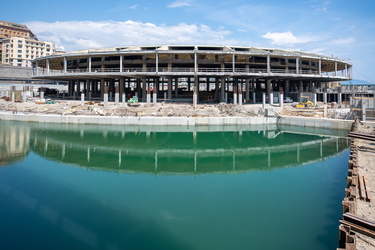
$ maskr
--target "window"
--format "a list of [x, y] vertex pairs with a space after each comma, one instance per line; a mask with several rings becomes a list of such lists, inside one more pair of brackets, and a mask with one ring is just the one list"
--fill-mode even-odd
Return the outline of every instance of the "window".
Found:
[[22, 50], [18, 50], [18, 53], [22, 53]]
[[18, 55], [18, 58], [22, 58], [22, 55]]
[[18, 48], [22, 48], [22, 45], [18, 45]]
[[22, 40], [18, 40], [18, 43], [22, 43]]

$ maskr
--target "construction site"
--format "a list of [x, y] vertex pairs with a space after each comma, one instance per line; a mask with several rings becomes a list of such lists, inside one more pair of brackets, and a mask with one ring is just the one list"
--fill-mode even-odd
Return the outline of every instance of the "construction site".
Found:
[[[375, 172], [375, 86], [357, 85], [340, 86], [331, 82], [351, 80], [351, 64], [342, 60], [303, 53], [297, 53], [278, 50], [267, 50], [247, 47], [165, 46], [164, 47], [114, 48], [109, 50], [81, 51], [68, 54], [42, 58], [34, 61], [33, 69], [18, 78], [29, 79], [17, 84], [12, 84], [9, 77], [7, 84], [0, 87], [0, 111], [8, 116], [28, 116], [91, 117], [90, 123], [100, 117], [111, 117], [115, 119], [145, 118], [150, 117], [155, 119], [176, 118], [248, 118], [271, 117], [276, 121], [280, 118], [302, 117], [308, 119], [320, 119], [321, 124], [328, 120], [337, 122], [350, 123], [355, 120], [348, 136], [352, 139], [348, 164], [347, 186], [343, 203], [343, 214], [338, 231], [340, 238], [338, 249], [375, 249], [375, 216], [374, 212]], [[44, 82], [38, 83], [32, 81], [50, 81], [54, 80], [65, 82], [61, 85], [48, 85]], [[316, 122], [305, 126], [315, 126]], [[11, 72], [12, 68], [2, 69]]]

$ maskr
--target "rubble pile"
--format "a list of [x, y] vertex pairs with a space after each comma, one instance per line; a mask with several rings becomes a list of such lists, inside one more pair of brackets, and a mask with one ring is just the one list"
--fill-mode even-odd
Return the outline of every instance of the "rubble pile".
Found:
[[86, 102], [82, 104], [80, 101], [70, 101], [60, 100], [52, 101], [29, 100], [26, 102], [15, 102], [13, 103], [3, 99], [0, 102], [0, 110], [16, 113], [28, 113], [51, 114], [65, 115], [112, 116], [119, 116], [123, 117], [128, 116], [145, 116], [168, 117], [238, 117], [245, 117], [258, 116], [263, 114], [260, 105], [237, 105], [221, 103], [217, 105], [210, 105], [206, 104], [200, 105], [195, 109], [191, 104], [171, 103], [162, 103], [152, 104], [140, 103], [140, 105], [135, 107], [124, 106], [121, 104], [115, 105], [114, 103], [110, 103], [105, 107], [102, 102]]

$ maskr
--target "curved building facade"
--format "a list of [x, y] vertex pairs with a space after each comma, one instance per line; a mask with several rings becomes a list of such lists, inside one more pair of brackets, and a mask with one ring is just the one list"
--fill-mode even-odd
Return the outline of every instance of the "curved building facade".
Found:
[[146, 94], [152, 91], [159, 98], [173, 99], [177, 98], [197, 101], [212, 100], [222, 101], [237, 98], [237, 94], [247, 101], [255, 101], [261, 97], [263, 93], [276, 93], [283, 92], [285, 96], [295, 97], [303, 92], [324, 91], [326, 82], [351, 80], [352, 76], [352, 63], [337, 58], [302, 52], [263, 48], [231, 46], [187, 45], [162, 45], [158, 46], [118, 47], [77, 51], [63, 54], [38, 58], [33, 61], [33, 78], [47, 80], [60, 80], [69, 82], [69, 96], [74, 96], [81, 91], [91, 98], [103, 98], [104, 93], [115, 94], [125, 92], [126, 96], [137, 95], [141, 100], [145, 100]]

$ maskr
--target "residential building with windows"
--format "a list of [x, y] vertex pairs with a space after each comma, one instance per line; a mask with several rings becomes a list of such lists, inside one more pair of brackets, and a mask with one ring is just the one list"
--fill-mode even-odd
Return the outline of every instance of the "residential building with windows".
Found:
[[2, 53], [2, 40], [7, 38], [16, 37], [32, 38], [37, 40], [37, 38], [35, 34], [25, 25], [11, 22], [4, 21], [0, 21], [0, 61], [1, 63]]
[[52, 55], [56, 52], [55, 44], [51, 42], [39, 41], [35, 39], [31, 38], [15, 37], [7, 38], [2, 40], [3, 46], [2, 65], [18, 66], [27, 67], [31, 67], [32, 65], [31, 61], [39, 57], [43, 57]]

